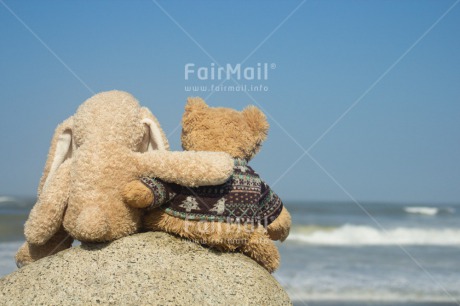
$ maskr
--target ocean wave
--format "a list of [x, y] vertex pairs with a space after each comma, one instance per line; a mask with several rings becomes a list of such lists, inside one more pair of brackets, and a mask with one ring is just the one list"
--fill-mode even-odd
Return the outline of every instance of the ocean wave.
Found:
[[333, 228], [329, 227], [307, 226], [293, 228], [288, 238], [288, 240], [309, 244], [320, 245], [336, 245], [340, 246], [369, 245], [428, 245], [451, 246], [460, 246], [460, 228], [443, 229], [415, 228], [406, 228], [402, 227], [385, 230], [369, 226], [351, 225], [346, 225]]
[[31, 208], [35, 202], [35, 198], [25, 197], [20, 197], [4, 196], [0, 196], [0, 208]]
[[384, 303], [390, 305], [393, 303], [404, 305], [413, 305], [420, 305], [417, 303], [423, 303], [423, 305], [458, 305], [452, 301], [459, 300], [460, 296], [458, 293], [447, 295], [444, 292], [436, 294], [429, 294], [422, 292], [415, 292], [401, 293], [384, 291], [378, 292], [371, 290], [367, 292], [358, 291], [338, 292], [314, 292], [310, 293], [303, 290], [292, 290], [288, 288], [286, 291], [294, 302], [307, 305], [312, 301], [326, 301], [325, 305], [333, 305], [334, 301], [338, 305], [353, 305], [354, 302], [358, 305], [371, 305], [370, 302], [376, 302], [376, 305], [382, 305], [379, 303]]
[[16, 199], [12, 197], [8, 196], [0, 196], [0, 203], [7, 202], [16, 202]]
[[407, 213], [416, 214], [427, 215], [432, 216], [438, 214], [439, 210], [438, 208], [432, 207], [405, 207], [404, 209]]
[[411, 214], [415, 214], [429, 216], [434, 216], [440, 214], [451, 214], [455, 213], [455, 209], [451, 207], [431, 207], [415, 206], [411, 206], [409, 207], [404, 207], [404, 211], [407, 213]]

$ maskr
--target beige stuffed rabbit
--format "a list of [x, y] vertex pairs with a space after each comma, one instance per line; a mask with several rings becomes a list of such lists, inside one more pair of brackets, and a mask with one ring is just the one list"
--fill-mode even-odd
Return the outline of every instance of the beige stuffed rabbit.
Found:
[[95, 95], [82, 104], [74, 115], [58, 126], [52, 140], [48, 158], [38, 189], [38, 200], [33, 208], [25, 225], [26, 242], [19, 250], [16, 256], [17, 265], [21, 266], [69, 247], [74, 239], [86, 242], [95, 242], [110, 241], [139, 231], [143, 212], [139, 209], [127, 205], [123, 202], [121, 191], [129, 182], [143, 176], [151, 176], [160, 178], [165, 181], [192, 187], [200, 185], [214, 185], [224, 183], [233, 172], [233, 160], [227, 153], [196, 152], [170, 152], [168, 142], [157, 120], [147, 108], [141, 107], [135, 98], [128, 93], [120, 91], [110, 91]]

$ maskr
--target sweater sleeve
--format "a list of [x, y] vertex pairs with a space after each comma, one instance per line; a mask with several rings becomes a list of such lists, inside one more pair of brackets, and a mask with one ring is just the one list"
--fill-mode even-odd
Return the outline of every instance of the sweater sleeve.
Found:
[[276, 193], [272, 191], [272, 190], [265, 182], [261, 181], [261, 194], [259, 202], [260, 208], [259, 215], [262, 222], [264, 226], [267, 226], [275, 220], [280, 214], [283, 208], [283, 204], [281, 200]]
[[154, 200], [149, 206], [148, 209], [152, 209], [160, 206], [164, 204], [174, 198], [178, 193], [178, 185], [172, 183], [168, 183], [156, 178], [143, 177], [139, 180], [145, 185], [152, 191]]

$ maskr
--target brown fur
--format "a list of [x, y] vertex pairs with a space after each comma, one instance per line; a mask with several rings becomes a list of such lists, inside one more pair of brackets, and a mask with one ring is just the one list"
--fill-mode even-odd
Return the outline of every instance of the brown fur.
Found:
[[263, 113], [254, 106], [249, 106], [241, 112], [227, 108], [209, 108], [201, 98], [189, 98], [186, 106], [182, 121], [182, 147], [186, 150], [203, 151], [226, 152], [235, 158], [240, 158], [248, 160], [252, 159], [258, 151], [268, 132], [269, 125]]
[[278, 251], [275, 245], [267, 236], [266, 230], [261, 226], [246, 225], [217, 222], [208, 222], [186, 221], [177, 217], [171, 216], [159, 209], [153, 209], [146, 217], [144, 221], [144, 227], [149, 230], [158, 231], [163, 231], [189, 239], [200, 244], [206, 245], [221, 251], [240, 251], [244, 254], [250, 257], [263, 266], [271, 273], [277, 269], [280, 260]]
[[[221, 152], [227, 152], [234, 158], [252, 159], [258, 151], [267, 134], [269, 126], [265, 116], [260, 110], [253, 106], [249, 106], [241, 112], [226, 108], [209, 108], [201, 98], [188, 98], [182, 122], [182, 145], [185, 150], [197, 150]], [[289, 233], [291, 219], [288, 210], [284, 207], [279, 217], [265, 229], [261, 226], [242, 225], [216, 222], [208, 222], [188, 221], [168, 215], [160, 209], [155, 209], [148, 213], [144, 222], [144, 227], [149, 230], [163, 231], [181, 236], [223, 251], [239, 251], [250, 257], [263, 266], [272, 273], [279, 265], [280, 259], [278, 251], [272, 240], [285, 240]], [[136, 181], [125, 188], [123, 196], [130, 203], [139, 199], [144, 203], [137, 204], [143, 206], [147, 203], [142, 200], [153, 197], [151, 191], [140, 182]]]
[[147, 108], [142, 108], [134, 97], [128, 93], [119, 91], [111, 91], [98, 94], [90, 98], [78, 108], [76, 114], [59, 125], [52, 140], [50, 151], [38, 192], [39, 197], [25, 225], [26, 246], [19, 251], [16, 257], [19, 265], [52, 253], [55, 246], [53, 240], [61, 225], [72, 238], [87, 242], [110, 241], [136, 232], [140, 229], [142, 212], [138, 209], [124, 204], [121, 191], [129, 182], [143, 176], [155, 176], [167, 181], [192, 187], [200, 185], [214, 185], [224, 183], [233, 172], [233, 162], [229, 154], [206, 152], [170, 152], [168, 142], [157, 120]]
[[19, 268], [20, 267], [29, 264], [44, 257], [52, 255], [71, 247], [73, 240], [71, 236], [61, 227], [44, 245], [36, 245], [25, 242], [20, 248], [16, 254], [15, 258]]
[[274, 220], [267, 228], [267, 232], [271, 240], [278, 240], [282, 242], [288, 237], [290, 229], [291, 223], [291, 217], [289, 213], [286, 208], [284, 206], [280, 214], [277, 219]]
[[136, 208], [145, 208], [149, 206], [153, 202], [154, 198], [153, 193], [150, 192], [150, 189], [143, 184], [138, 184], [138, 181], [132, 181], [126, 185], [122, 192], [122, 196], [124, 199], [126, 204]]

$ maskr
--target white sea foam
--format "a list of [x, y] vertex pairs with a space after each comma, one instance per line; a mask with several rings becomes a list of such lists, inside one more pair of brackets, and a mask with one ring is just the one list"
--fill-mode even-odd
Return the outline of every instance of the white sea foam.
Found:
[[424, 215], [433, 216], [438, 214], [440, 210], [439, 208], [433, 207], [405, 207], [404, 209], [407, 213]]
[[355, 302], [360, 304], [366, 302], [366, 304], [370, 302], [376, 302], [380, 306], [379, 302], [391, 304], [392, 303], [402, 304], [407, 303], [428, 303], [425, 305], [436, 305], [437, 303], [449, 305], [457, 305], [451, 303], [460, 298], [459, 293], [447, 295], [444, 292], [436, 294], [429, 294], [421, 292], [403, 292], [401, 293], [384, 291], [378, 292], [372, 290], [366, 291], [353, 291], [351, 290], [343, 292], [314, 292], [310, 293], [303, 290], [293, 290], [288, 288], [287, 292], [292, 300], [300, 304], [300, 302], [307, 303], [307, 301], [325, 301], [330, 302], [326, 305], [333, 305], [332, 302], [337, 302], [337, 305], [342, 305], [343, 302], [351, 303]]
[[30, 205], [34, 203], [34, 200], [20, 197], [18, 198], [10, 196], [0, 196], [0, 208], [3, 207], [12, 207], [21, 208], [30, 207], [32, 206]]
[[327, 245], [345, 245], [349, 246], [356, 245], [433, 245], [460, 246], [460, 228], [445, 229], [415, 228], [409, 228], [401, 227], [385, 230], [369, 226], [347, 225], [335, 228], [309, 227], [300, 227], [294, 228], [288, 238], [288, 240], [301, 242], [306, 244]]
[[16, 202], [16, 199], [12, 197], [6, 196], [0, 196], [0, 203], [7, 202]]

